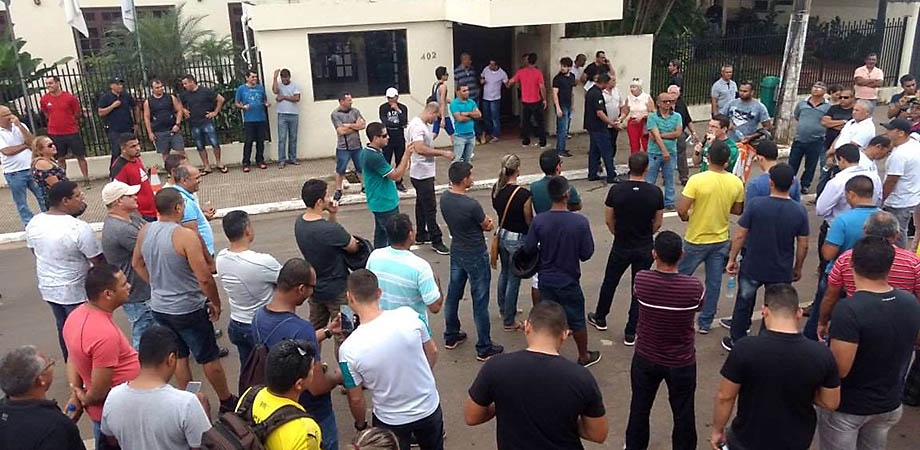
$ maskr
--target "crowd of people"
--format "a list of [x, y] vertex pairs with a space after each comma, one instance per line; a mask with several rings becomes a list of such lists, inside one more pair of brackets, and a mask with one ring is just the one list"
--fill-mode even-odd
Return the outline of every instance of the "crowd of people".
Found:
[[[0, 139], [23, 138], [23, 143], [2, 148], [4, 166], [33, 143], [47, 212], [25, 217], [27, 244], [35, 256], [39, 292], [53, 312], [71, 395], [62, 410], [46, 396], [54, 377], [55, 359], [32, 345], [11, 350], [0, 361], [0, 443], [19, 448], [84, 448], [75, 424], [85, 412], [91, 420], [97, 448], [149, 449], [212, 448], [226, 436], [228, 413], [243, 420], [268, 450], [407, 449], [439, 450], [445, 448], [444, 406], [434, 372], [441, 351], [458, 349], [469, 338], [460, 320], [461, 299], [469, 283], [477, 360], [485, 362], [469, 387], [462, 414], [469, 427], [497, 420], [497, 446], [503, 449], [582, 448], [582, 441], [609, 441], [607, 409], [592, 368], [604, 353], [589, 348], [588, 325], [604, 333], [621, 277], [631, 268], [630, 301], [622, 343], [634, 347], [629, 376], [631, 398], [624, 441], [626, 450], [649, 448], [651, 410], [662, 380], [667, 384], [673, 420], [672, 449], [696, 449], [696, 336], [710, 334], [714, 322], [729, 329], [708, 441], [712, 449], [807, 449], [816, 438], [821, 450], [886, 448], [888, 430], [901, 419], [903, 405], [920, 406], [920, 303], [920, 256], [908, 237], [909, 222], [920, 207], [920, 145], [915, 136], [920, 109], [913, 77], [901, 77], [904, 92], [890, 103], [885, 134], [877, 135], [872, 117], [881, 77], [874, 54], [855, 72], [854, 87], [828, 87], [818, 82], [794, 110], [798, 125], [790, 163], [778, 162], [778, 146], [761, 132], [773, 125], [749, 82], [734, 83], [729, 65], [712, 87], [712, 113], [705, 138], [698, 139], [682, 102], [680, 62], [667, 65], [672, 85], [653, 99], [633, 79], [626, 97], [616, 91], [616, 77], [602, 50], [589, 66], [584, 55], [561, 59], [551, 96], [560, 129], [568, 129], [573, 87], [584, 84], [590, 179], [609, 182], [603, 215], [613, 241], [593, 312], [581, 282], [581, 265], [595, 255], [595, 240], [577, 189], [560, 173], [567, 151], [564, 134], [538, 157], [544, 177], [526, 187], [519, 182], [521, 157], [504, 155], [487, 206], [468, 194], [475, 178], [471, 158], [477, 142], [496, 138], [494, 83], [522, 85], [524, 145], [547, 143], [541, 115], [549, 100], [535, 54], [524, 55], [526, 66], [510, 78], [493, 62], [477, 75], [466, 53], [455, 71], [456, 96], [448, 102], [447, 68], [438, 67], [430, 101], [411, 121], [394, 88], [380, 109], [380, 121], [367, 123], [344, 93], [331, 117], [338, 133], [336, 184], [312, 178], [301, 186], [305, 210], [295, 218], [294, 239], [301, 256], [283, 262], [251, 248], [257, 234], [247, 212], [231, 210], [220, 223], [230, 246], [215, 252], [214, 208], [196, 198], [203, 172], [169, 149], [176, 126], [194, 109], [200, 150], [214, 132], [211, 120], [223, 101], [185, 77], [186, 98], [147, 101], [144, 114], [171, 117], [153, 135], [162, 145], [170, 184], [154, 194], [140, 156], [140, 142], [130, 129], [115, 130], [111, 180], [101, 191], [108, 214], [99, 240], [80, 215], [87, 207], [81, 187], [60, 174], [48, 139], [36, 138], [6, 110], [0, 110]], [[363, 171], [362, 183], [374, 224], [373, 242], [355, 236], [338, 219], [343, 176], [350, 160]], [[803, 198], [820, 163], [815, 212], [823, 221], [818, 237], [819, 275], [812, 311], [802, 311], [795, 283], [802, 279], [812, 230]], [[265, 166], [260, 140], [266, 97], [253, 72], [233, 100], [243, 112], [247, 138], [243, 169], [248, 171], [253, 143], [256, 165]], [[243, 369], [236, 384], [224, 370], [214, 324], [224, 309], [221, 288], [229, 309], [228, 335]], [[523, 334], [527, 349], [509, 353], [491, 337], [492, 269], [498, 269], [497, 302], [504, 332]], [[330, 394], [341, 385], [357, 436], [345, 445]], [[420, 243], [449, 258], [450, 276], [446, 289], [428, 261], [412, 251]], [[619, 129], [631, 135], [627, 174], [617, 174], [612, 162]], [[278, 102], [299, 102], [299, 91], [282, 70], [272, 88]], [[415, 221], [399, 209], [406, 174], [416, 190]], [[216, 413], [190, 370], [192, 355], [219, 401]], [[112, 100], [100, 101], [100, 115], [130, 106], [113, 78]], [[438, 157], [448, 160], [448, 191], [435, 195], [435, 165]], [[532, 305], [525, 321], [519, 321], [520, 283], [530, 277]], [[716, 318], [725, 272], [734, 309], [730, 317]], [[683, 236], [661, 227], [669, 210], [688, 224]], [[761, 330], [750, 333], [759, 288], [764, 287]], [[432, 147], [440, 129], [453, 136], [451, 151]], [[121, 308], [132, 322], [125, 334], [111, 318]], [[578, 352], [574, 362], [559, 354], [569, 336]], [[289, 149], [296, 148], [296, 122], [286, 122]], [[444, 335], [432, 334], [432, 319], [443, 312]], [[323, 342], [333, 347], [333, 364], [321, 360]], [[700, 170], [693, 175], [674, 160], [691, 160]], [[439, 214], [449, 231], [449, 249], [438, 224]], [[755, 163], [762, 173], [749, 178], [749, 166]], [[875, 162], [887, 158], [882, 179]], [[374, 404], [368, 418], [365, 390]], [[676, 193], [675, 172], [685, 187]], [[308, 319], [297, 313], [308, 302]], [[224, 172], [214, 140], [217, 168]], [[704, 280], [693, 276], [703, 264]]]

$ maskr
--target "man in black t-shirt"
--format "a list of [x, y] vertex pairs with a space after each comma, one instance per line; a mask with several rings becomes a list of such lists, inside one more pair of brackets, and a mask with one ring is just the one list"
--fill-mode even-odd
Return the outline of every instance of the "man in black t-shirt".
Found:
[[603, 160], [606, 173], [606, 180], [608, 184], [617, 182], [616, 171], [613, 162], [613, 145], [608, 126], [615, 126], [615, 118], [608, 117], [606, 113], [606, 102], [603, 95], [603, 89], [614, 83], [608, 73], [602, 73], [596, 78], [596, 82], [587, 92], [585, 96], [584, 128], [589, 132], [588, 181], [596, 181], [601, 179], [598, 175], [601, 160]]
[[544, 301], [534, 306], [524, 326], [527, 343], [526, 350], [498, 356], [485, 363], [468, 391], [469, 396], [464, 411], [466, 423], [471, 426], [485, 423], [495, 417], [497, 421], [497, 447], [503, 450], [564, 449], [570, 450], [583, 449], [581, 439], [599, 443], [605, 443], [609, 429], [602, 397], [596, 381], [588, 370], [559, 355], [559, 351], [568, 334], [565, 310], [556, 302]]
[[[716, 395], [710, 442], [714, 449], [726, 444], [732, 450], [808, 450], [812, 441], [817, 420], [813, 404], [822, 408], [835, 409], [840, 402], [840, 380], [834, 357], [825, 345], [805, 338], [798, 330], [797, 322], [803, 317], [795, 289], [789, 284], [773, 284], [766, 287], [763, 311], [765, 329], [759, 335], [746, 338], [737, 342], [721, 369], [722, 378]], [[725, 430], [737, 397], [738, 410], [729, 430]]]
[[595, 55], [595, 61], [585, 67], [580, 80], [583, 83], [592, 82], [597, 83], [597, 77], [601, 74], [608, 74], [612, 71], [609, 63], [603, 50], [598, 50]]
[[102, 95], [99, 99], [97, 112], [99, 116], [105, 117], [107, 133], [110, 145], [112, 164], [120, 154], [120, 145], [118, 139], [119, 134], [133, 132], [138, 135], [139, 129], [133, 117], [140, 116], [133, 96], [124, 90], [124, 80], [116, 76], [109, 79], [110, 91]]
[[[386, 102], [380, 105], [379, 110], [379, 114], [380, 122], [384, 124], [388, 132], [389, 138], [388, 142], [383, 150], [383, 154], [386, 159], [394, 168], [398, 166], [402, 160], [406, 148], [405, 131], [408, 124], [408, 110], [406, 106], [399, 102], [399, 98], [398, 89], [391, 87], [386, 90]], [[397, 189], [401, 192], [407, 191], [401, 178], [397, 183]], [[395, 164], [393, 164], [393, 159], [395, 155]]]
[[[653, 263], [652, 250], [652, 235], [660, 228], [663, 219], [664, 205], [663, 194], [659, 188], [645, 181], [649, 163], [647, 153], [639, 152], [629, 156], [629, 179], [610, 188], [605, 203], [605, 222], [609, 230], [614, 236], [614, 242], [611, 248], [595, 312], [587, 314], [587, 322], [600, 331], [607, 330], [606, 318], [610, 311], [611, 306], [620, 278], [632, 266], [631, 283], [634, 283], [636, 274], [641, 270], [648, 270]], [[624, 333], [624, 345], [634, 345], [636, 337], [636, 326], [638, 318], [638, 304], [632, 284], [629, 292], [633, 292], [628, 319]]]
[[560, 61], [560, 72], [552, 78], [552, 89], [556, 115], [556, 131], [557, 135], [556, 150], [560, 156], [569, 157], [573, 155], [566, 150], [567, 135], [569, 130], [569, 125], [571, 121], [573, 89], [577, 82], [575, 75], [571, 73], [573, 62], [570, 57], [563, 57]]
[[181, 81], [185, 92], [180, 94], [184, 116], [188, 121], [192, 138], [195, 142], [200, 157], [202, 162], [205, 174], [211, 172], [211, 166], [205, 145], [207, 140], [212, 147], [218, 171], [225, 173], [229, 170], [221, 162], [221, 150], [213, 120], [219, 113], [225, 101], [224, 97], [209, 89], [199, 86], [194, 76], [190, 75], [184, 75]]
[[852, 444], [858, 437], [858, 449], [882, 449], [886, 446], [888, 430], [899, 421], [902, 413], [901, 398], [904, 376], [915, 346], [920, 342], [920, 305], [914, 295], [895, 289], [887, 282], [896, 251], [887, 239], [875, 236], [866, 236], [858, 241], [852, 250], [852, 267], [856, 290], [853, 295], [837, 304], [833, 312], [829, 331], [830, 345], [842, 378], [840, 407], [819, 410], [818, 432], [821, 450], [839, 450], [854, 448]]
[[826, 128], [825, 141], [826, 149], [830, 147], [839, 135], [843, 127], [852, 117], [852, 113], [855, 102], [854, 92], [852, 88], [847, 87], [839, 90], [839, 103], [831, 106], [822, 118], [821, 125]]

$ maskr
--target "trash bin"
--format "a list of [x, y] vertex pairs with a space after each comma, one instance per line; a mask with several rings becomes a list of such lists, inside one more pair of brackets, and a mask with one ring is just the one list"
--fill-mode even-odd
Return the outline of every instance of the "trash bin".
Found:
[[760, 83], [760, 100], [765, 106], [771, 118], [775, 116], [776, 96], [776, 92], [781, 80], [779, 77], [773, 76], [765, 76]]

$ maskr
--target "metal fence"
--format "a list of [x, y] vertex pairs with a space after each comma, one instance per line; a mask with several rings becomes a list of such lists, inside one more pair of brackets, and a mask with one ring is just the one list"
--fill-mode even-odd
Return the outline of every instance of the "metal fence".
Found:
[[[722, 64], [732, 64], [734, 69], [733, 80], [752, 80], [757, 90], [762, 78], [769, 75], [780, 76], [785, 52], [786, 32], [763, 35], [745, 35], [725, 37], [656, 38], [653, 48], [651, 93], [666, 91], [669, 76], [664, 68], [671, 59], [681, 60], [684, 79], [684, 96], [688, 104], [709, 104], [711, 86], [719, 76]], [[891, 18], [883, 24], [877, 24], [875, 20], [844, 23], [837, 21], [811, 25], [808, 31], [799, 88], [799, 93], [807, 93], [815, 81], [821, 80], [828, 84], [853, 84], [853, 71], [862, 64], [866, 54], [876, 52], [879, 58], [878, 66], [884, 71], [886, 87], [897, 83], [908, 18]]]
[[[232, 105], [237, 87], [245, 82], [245, 75], [251, 66], [238, 57], [227, 56], [217, 58], [204, 58], [171, 62], [145, 60], [146, 73], [140, 69], [140, 61], [124, 62], [113, 62], [94, 58], [53, 66], [44, 66], [26, 79], [29, 96], [23, 96], [21, 89], [3, 93], [2, 102], [19, 114], [24, 124], [29, 122], [29, 115], [34, 120], [38, 134], [45, 134], [48, 119], [40, 112], [39, 100], [45, 92], [43, 77], [54, 75], [60, 79], [63, 89], [73, 94], [79, 99], [84, 114], [80, 124], [80, 132], [89, 157], [110, 154], [104, 119], [97, 114], [98, 99], [109, 90], [109, 79], [115, 75], [125, 80], [125, 91], [133, 96], [139, 107], [151, 92], [147, 81], [153, 78], [161, 79], [168, 93], [179, 95], [182, 91], [180, 79], [183, 74], [191, 74], [198, 80], [199, 85], [215, 91], [226, 99], [220, 114], [214, 120], [219, 140], [222, 144], [243, 140], [242, 116]], [[153, 144], [149, 141], [142, 117], [138, 117], [140, 139], [145, 150], [153, 150]], [[182, 123], [187, 146], [193, 144], [186, 121]]]

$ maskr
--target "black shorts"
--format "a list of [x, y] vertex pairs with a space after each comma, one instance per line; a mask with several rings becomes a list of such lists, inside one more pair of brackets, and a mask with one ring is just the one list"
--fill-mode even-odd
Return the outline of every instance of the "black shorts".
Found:
[[220, 350], [217, 344], [213, 326], [209, 318], [208, 309], [205, 307], [197, 311], [188, 314], [174, 315], [153, 312], [154, 318], [160, 325], [170, 329], [178, 335], [178, 358], [188, 358], [191, 353], [200, 365], [219, 359]]
[[57, 150], [56, 158], [63, 158], [71, 154], [74, 156], [85, 157], [86, 155], [86, 151], [80, 134], [75, 132], [74, 134], [62, 135], [49, 135]]

